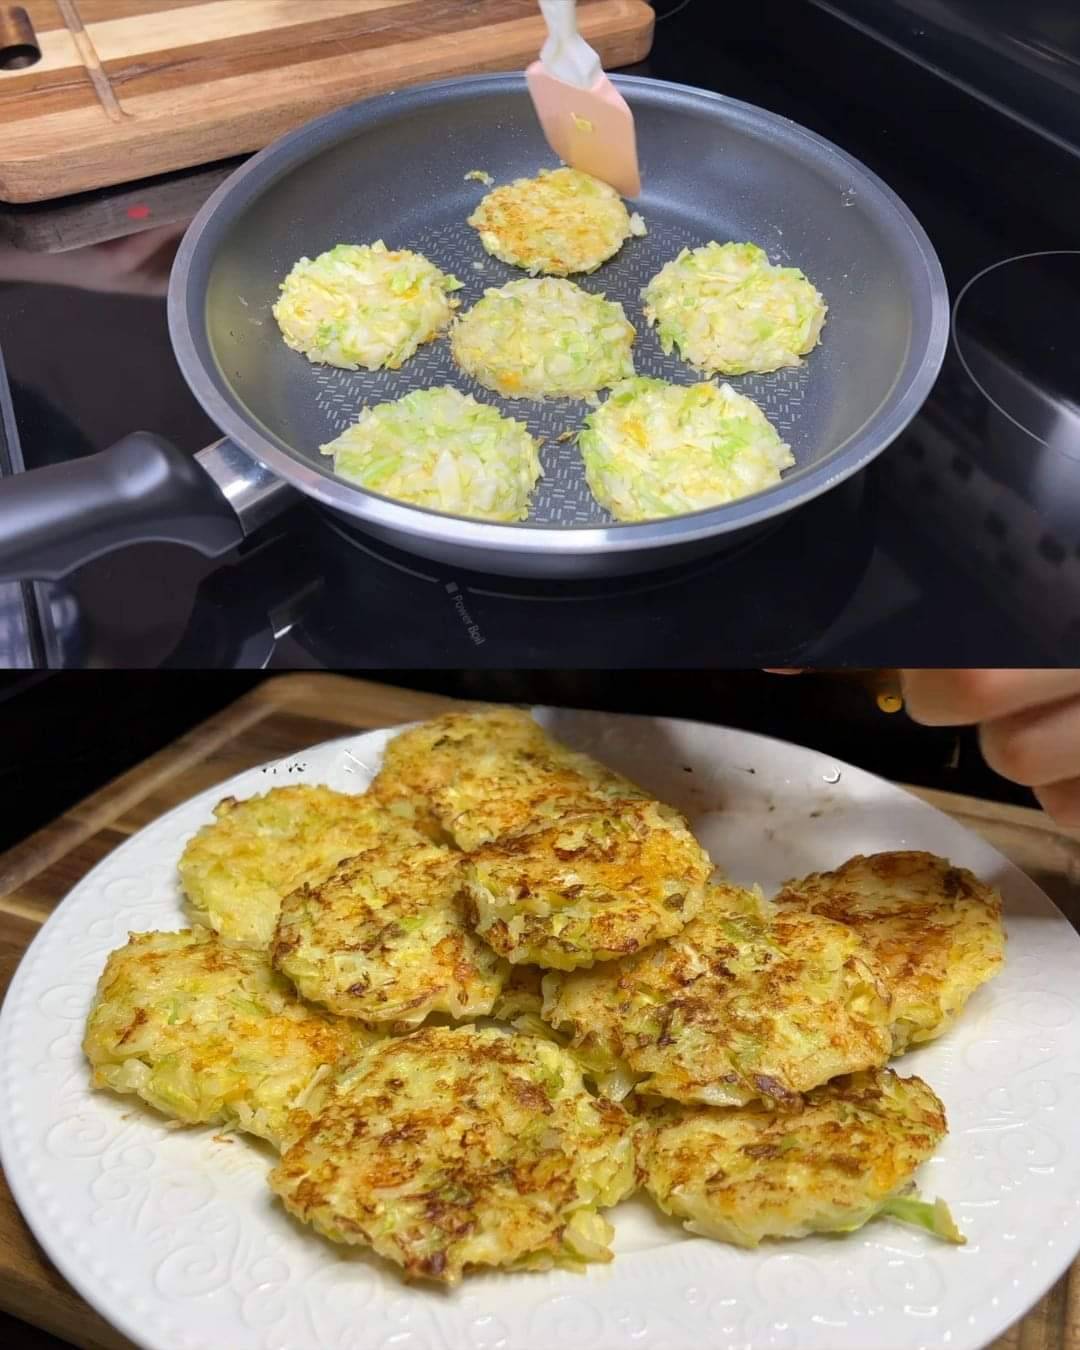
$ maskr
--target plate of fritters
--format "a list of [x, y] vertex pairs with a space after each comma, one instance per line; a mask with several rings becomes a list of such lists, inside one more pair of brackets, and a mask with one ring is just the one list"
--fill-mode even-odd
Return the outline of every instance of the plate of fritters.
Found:
[[901, 789], [814, 751], [719, 727], [594, 713], [465, 707], [428, 723], [335, 741], [241, 774], [163, 816], [113, 852], [71, 891], [22, 960], [0, 1018], [0, 1132], [6, 1176], [39, 1242], [84, 1297], [136, 1344], [155, 1350], [227, 1346], [232, 1350], [514, 1350], [724, 1347], [905, 1350], [946, 1341], [956, 1350], [986, 1345], [1038, 1298], [1080, 1247], [1080, 1156], [1072, 1146], [1080, 1079], [1076, 984], [1080, 939], [1040, 889], [987, 843]]

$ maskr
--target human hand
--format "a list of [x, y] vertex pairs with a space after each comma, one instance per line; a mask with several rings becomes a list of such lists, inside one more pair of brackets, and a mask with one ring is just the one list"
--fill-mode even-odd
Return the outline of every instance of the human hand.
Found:
[[187, 227], [186, 223], [174, 223], [99, 244], [52, 254], [36, 253], [0, 246], [0, 280], [60, 285], [98, 292], [143, 296], [164, 296], [167, 292], [170, 269], [180, 240]]
[[1033, 788], [1042, 807], [1060, 824], [1080, 827], [1080, 670], [969, 669], [965, 670], [906, 670], [901, 673], [905, 704], [912, 719], [928, 726], [977, 725], [983, 757], [996, 772], [1016, 783]]

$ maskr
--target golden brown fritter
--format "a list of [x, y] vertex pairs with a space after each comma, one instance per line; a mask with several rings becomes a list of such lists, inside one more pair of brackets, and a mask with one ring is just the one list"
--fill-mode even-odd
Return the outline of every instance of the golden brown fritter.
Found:
[[559, 823], [541, 826], [478, 848], [468, 858], [465, 875], [477, 933], [508, 961], [565, 970], [621, 958], [680, 931], [700, 908], [713, 865], [676, 810], [645, 799], [612, 800], [605, 809], [566, 815]]
[[197, 920], [207, 924], [226, 938], [262, 949], [270, 946], [282, 897], [304, 881], [325, 877], [339, 861], [387, 837], [411, 841], [417, 837], [404, 815], [408, 803], [397, 804], [392, 810], [370, 794], [344, 794], [325, 787], [295, 784], [244, 800], [227, 797], [214, 809], [216, 820], [199, 831], [186, 845], [179, 865], [181, 881]]
[[541, 171], [536, 178], [522, 178], [488, 192], [467, 221], [478, 231], [487, 253], [533, 274], [544, 273], [561, 276], [591, 272], [620, 250], [631, 234], [645, 232], [639, 217], [633, 221], [617, 192], [605, 183], [570, 167]]
[[608, 1246], [612, 1231], [598, 1210], [615, 1204], [636, 1185], [634, 1124], [620, 1106], [589, 1095], [572, 1055], [538, 1038], [467, 1026], [426, 1029], [378, 1044], [339, 1082], [334, 1099], [282, 1159], [269, 1182], [291, 1213], [333, 1241], [368, 1246], [410, 1274], [452, 1284], [476, 1267], [543, 1268], [612, 1259]]
[[136, 1095], [163, 1113], [187, 1124], [226, 1124], [268, 1139], [276, 1145], [307, 1124], [333, 1071], [356, 1057], [372, 1040], [363, 1030], [303, 1005], [287, 981], [273, 971], [265, 953], [229, 946], [207, 929], [198, 929], [132, 934], [127, 945], [111, 953], [99, 982], [85, 1031], [84, 1050], [93, 1068], [93, 1086]]
[[272, 950], [272, 961], [306, 997], [342, 1015], [399, 1029], [416, 1026], [433, 1012], [463, 1019], [489, 1014], [508, 974], [507, 966], [466, 926], [461, 888], [462, 854], [432, 843], [400, 844], [391, 840], [343, 861], [327, 879], [300, 887], [284, 898]]
[[814, 1089], [797, 1112], [777, 1112], [761, 1106], [726, 1109], [704, 1106], [666, 1106], [650, 1114], [641, 1149], [645, 1187], [665, 1212], [683, 1220], [689, 1232], [750, 1248], [769, 1238], [798, 1238], [814, 1232], [850, 1232], [880, 1213], [922, 1226], [947, 1240], [963, 1242], [943, 1202], [932, 1205], [906, 1194], [916, 1169], [930, 1157], [947, 1130], [943, 1106], [930, 1088], [918, 1078], [901, 1078], [886, 1068], [853, 1074]]
[[787, 883], [775, 900], [787, 913], [808, 911], [848, 925], [864, 939], [882, 970], [893, 999], [894, 1054], [902, 1052], [908, 1045], [936, 1038], [951, 1025], [977, 987], [998, 973], [1003, 963], [1005, 939], [1000, 895], [965, 869], [954, 867], [945, 859], [925, 852], [909, 851], [854, 857], [832, 872], [818, 873]]
[[387, 744], [381, 769], [370, 788], [373, 795], [396, 808], [422, 801], [427, 803], [434, 818], [461, 849], [470, 850], [544, 820], [557, 820], [570, 810], [603, 803], [612, 798], [644, 796], [638, 788], [586, 756], [558, 744], [524, 711], [503, 706], [452, 712], [399, 734]]
[[884, 1064], [891, 1051], [889, 998], [868, 950], [854, 931], [819, 917], [787, 911], [773, 914], [755, 894], [724, 885], [710, 887], [702, 911], [678, 936], [627, 959], [589, 971], [544, 977], [544, 1020], [571, 1037], [570, 1045], [607, 1091], [604, 1074], [624, 1092], [639, 1078], [638, 1091], [683, 1101], [733, 1107], [759, 1098], [788, 1109], [799, 1105], [799, 1095], [837, 1075]]

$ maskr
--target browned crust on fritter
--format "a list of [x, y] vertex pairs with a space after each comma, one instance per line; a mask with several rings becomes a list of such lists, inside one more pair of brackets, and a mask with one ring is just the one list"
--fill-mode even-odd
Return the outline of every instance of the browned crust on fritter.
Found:
[[634, 1182], [632, 1122], [621, 1107], [590, 1097], [569, 1054], [532, 1037], [464, 1027], [426, 1029], [383, 1043], [368, 1054], [337, 1098], [284, 1157], [270, 1181], [291, 1212], [334, 1240], [371, 1246], [413, 1275], [453, 1284], [465, 1270], [481, 1265], [507, 1265], [539, 1255], [557, 1256], [566, 1222], [576, 1210], [605, 1202], [593, 1193], [595, 1176], [625, 1174], [619, 1196]]
[[851, 858], [834, 871], [813, 874], [787, 883], [776, 897], [776, 904], [788, 912], [808, 911], [844, 924], [859, 933], [875, 955], [893, 997], [896, 1050], [936, 1037], [950, 1025], [976, 988], [999, 972], [1005, 958], [1001, 895], [966, 869], [952, 865], [947, 859], [922, 851], [893, 851]]

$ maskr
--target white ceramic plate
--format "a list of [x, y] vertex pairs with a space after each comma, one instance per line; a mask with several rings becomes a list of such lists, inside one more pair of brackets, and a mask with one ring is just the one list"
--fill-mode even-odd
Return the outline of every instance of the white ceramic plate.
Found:
[[921, 1175], [923, 1192], [946, 1197], [969, 1242], [957, 1249], [884, 1221], [846, 1238], [821, 1238], [745, 1252], [685, 1235], [638, 1199], [615, 1210], [616, 1261], [586, 1274], [483, 1275], [450, 1294], [403, 1285], [393, 1272], [365, 1254], [338, 1250], [289, 1220], [263, 1184], [270, 1154], [244, 1140], [221, 1143], [211, 1130], [165, 1130], [159, 1118], [126, 1100], [90, 1091], [79, 1040], [96, 979], [108, 953], [131, 931], [184, 926], [175, 868], [182, 846], [226, 792], [242, 797], [284, 782], [307, 781], [357, 791], [370, 780], [388, 733], [380, 732], [317, 746], [291, 760], [247, 772], [163, 816], [118, 849], [77, 885], [45, 926], [18, 969], [0, 1019], [0, 1144], [8, 1180], [38, 1240], [68, 1279], [108, 1320], [146, 1350], [615, 1350], [629, 1346], [654, 1350], [866, 1350], [971, 1349], [989, 1342], [1034, 1303], [1080, 1249], [1080, 1150], [1078, 1146], [1080, 938], [1041, 891], [994, 849], [941, 814], [884, 781], [805, 749], [747, 734], [689, 723], [541, 710], [539, 720], [684, 809], [713, 856], [736, 880], [774, 887], [790, 876], [835, 865], [856, 852], [915, 847], [944, 854], [1001, 888], [1006, 900], [1010, 950], [1005, 973], [973, 998], [959, 1025], [943, 1041], [906, 1056], [900, 1068], [923, 1075], [946, 1102], [952, 1133]]

